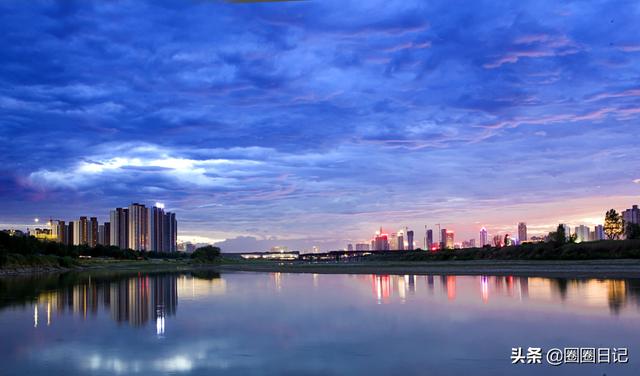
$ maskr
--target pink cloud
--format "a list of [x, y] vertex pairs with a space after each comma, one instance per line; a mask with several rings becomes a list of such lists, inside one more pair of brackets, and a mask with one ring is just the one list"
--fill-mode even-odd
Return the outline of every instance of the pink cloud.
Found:
[[630, 89], [632, 90], [628, 90], [621, 92], [607, 92], [598, 94], [588, 99], [588, 101], [595, 101], [603, 99], [611, 98], [630, 97], [635, 97], [640, 96], [640, 89]]
[[640, 52], [640, 45], [621, 45], [623, 46], [619, 46], [618, 49], [625, 52]]
[[[573, 41], [564, 35], [532, 34], [534, 35], [526, 35], [515, 39], [514, 44], [518, 46], [515, 51], [511, 51], [491, 62], [484, 64], [483, 67], [487, 69], [494, 69], [508, 63], [516, 63], [522, 58], [535, 58], [570, 55], [582, 51], [583, 47]], [[521, 49], [525, 46], [520, 45], [530, 45], [531, 50]]]

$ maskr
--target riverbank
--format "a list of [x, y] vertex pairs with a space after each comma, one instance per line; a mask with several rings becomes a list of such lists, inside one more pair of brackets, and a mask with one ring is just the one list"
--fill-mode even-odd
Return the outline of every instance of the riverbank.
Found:
[[499, 276], [503, 275], [537, 277], [574, 278], [640, 278], [640, 260], [634, 259], [621, 259], [619, 260], [553, 261], [472, 260], [464, 261], [397, 262], [371, 261], [336, 263], [248, 263], [222, 264], [217, 267], [221, 272], [228, 271], [261, 272], [303, 273], [332, 274], [404, 274], [427, 275], [492, 275]]
[[51, 265], [23, 265], [0, 268], [0, 277], [5, 276], [27, 275], [34, 274], [57, 273], [75, 271], [97, 271], [108, 270], [128, 272], [152, 272], [175, 271], [183, 271], [203, 269], [208, 269], [217, 266], [217, 264], [206, 264], [194, 263], [187, 259], [183, 260], [156, 259], [144, 260], [123, 260], [101, 259], [91, 259], [89, 260], [75, 260], [74, 264], [66, 267]]
[[537, 277], [574, 278], [640, 278], [640, 260], [634, 259], [565, 261], [501, 260], [430, 261], [369, 261], [327, 262], [319, 263], [297, 262], [245, 261], [225, 260], [211, 264], [195, 263], [188, 259], [182, 260], [153, 259], [149, 260], [103, 260], [80, 260], [71, 267], [41, 266], [30, 266], [0, 269], [0, 277], [7, 276], [68, 272], [73, 271], [170, 272], [209, 270], [223, 272], [227, 271], [331, 274], [403, 274], [426, 275], [490, 275], [499, 276], [503, 275]]

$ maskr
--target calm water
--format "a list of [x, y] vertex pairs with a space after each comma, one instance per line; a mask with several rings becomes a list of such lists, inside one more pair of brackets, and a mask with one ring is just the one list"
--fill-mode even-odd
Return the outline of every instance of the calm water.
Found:
[[[0, 375], [152, 374], [317, 375], [337, 374], [396, 375], [497, 375], [512, 374], [639, 375], [640, 358], [640, 280], [566, 280], [539, 278], [497, 277], [330, 275], [263, 273], [242, 273], [100, 275], [67, 275], [43, 278], [0, 279]], [[546, 365], [511, 365], [511, 347], [628, 347], [629, 364], [603, 365], [572, 364], [553, 367]]]

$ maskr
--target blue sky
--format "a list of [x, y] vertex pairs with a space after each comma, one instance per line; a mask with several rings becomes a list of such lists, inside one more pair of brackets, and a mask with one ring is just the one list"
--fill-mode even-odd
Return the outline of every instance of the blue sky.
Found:
[[39, 2], [1, 2], [0, 11], [0, 227], [31, 225], [34, 217], [70, 219], [93, 214], [106, 221], [109, 208], [135, 202], [162, 202], [178, 215], [181, 239], [225, 239], [223, 250], [259, 249], [278, 244], [299, 248], [333, 248], [368, 239], [379, 225], [391, 231], [407, 226], [418, 231], [438, 223], [457, 231], [458, 240], [474, 237], [482, 224], [492, 232], [513, 232], [518, 221], [527, 221], [531, 232], [542, 232], [558, 222], [596, 224], [607, 207], [622, 209], [640, 201], [638, 131], [640, 112], [640, 38], [636, 28], [640, 13], [639, 2], [476, 1], [310, 1], [242, 4], [196, 1]]

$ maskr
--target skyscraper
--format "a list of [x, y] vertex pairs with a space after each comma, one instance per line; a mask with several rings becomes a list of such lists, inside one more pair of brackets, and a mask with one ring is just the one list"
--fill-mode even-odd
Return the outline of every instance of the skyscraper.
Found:
[[128, 223], [129, 229], [129, 243], [128, 247], [133, 250], [141, 251], [142, 250], [147, 250], [148, 230], [147, 222], [148, 220], [148, 209], [143, 205], [136, 203], [134, 203], [129, 206], [129, 211], [128, 215], [129, 219]]
[[385, 251], [389, 250], [389, 247], [388, 238], [387, 234], [383, 233], [382, 228], [380, 228], [380, 231], [376, 233], [375, 237], [372, 241], [372, 249], [376, 251]]
[[442, 250], [446, 248], [447, 232], [447, 230], [445, 229], [441, 229], [440, 240], [440, 249]]
[[401, 229], [401, 231], [398, 231], [397, 236], [397, 245], [396, 250], [404, 250], [404, 234]]
[[485, 227], [482, 227], [480, 231], [480, 247], [484, 247], [485, 245], [489, 244], [488, 235], [488, 233]]
[[54, 239], [56, 242], [66, 244], [66, 229], [65, 222], [60, 220], [50, 220], [49, 222], [51, 230], [51, 235]]
[[68, 245], [73, 245], [74, 243], [74, 223], [75, 222], [71, 221], [65, 226], [65, 244]]
[[86, 216], [81, 216], [78, 221], [73, 222], [73, 245], [83, 245], [88, 244], [89, 230], [89, 224]]
[[96, 217], [91, 217], [88, 222], [87, 233], [87, 244], [91, 247], [95, 247], [98, 243], [98, 222]]
[[589, 226], [582, 225], [575, 227], [576, 241], [577, 242], [582, 242], [589, 241], [590, 239], [590, 230]]
[[407, 250], [411, 251], [414, 250], [414, 231], [410, 230], [409, 229], [406, 233], [407, 237]]
[[449, 249], [454, 249], [454, 231], [447, 230], [446, 233], [446, 248]]
[[110, 212], [110, 222], [111, 226], [110, 239], [110, 245], [116, 246], [121, 249], [125, 249], [129, 247], [129, 227], [128, 223], [129, 217], [127, 208], [117, 208]]
[[520, 243], [524, 242], [528, 240], [527, 235], [527, 227], [526, 223], [522, 222], [521, 221], [518, 225], [518, 242]]
[[389, 235], [389, 248], [393, 250], [398, 250], [398, 234], [396, 233], [392, 233], [390, 234]]
[[604, 229], [603, 225], [596, 225], [594, 228], [594, 236], [592, 240], [596, 241], [599, 240], [604, 240], [605, 238]]
[[637, 205], [633, 205], [632, 208], [623, 211], [622, 213], [622, 217], [625, 223], [640, 224], [640, 210]]
[[426, 236], [425, 245], [426, 250], [432, 250], [433, 246], [433, 231], [432, 229], [428, 229], [426, 232]]

